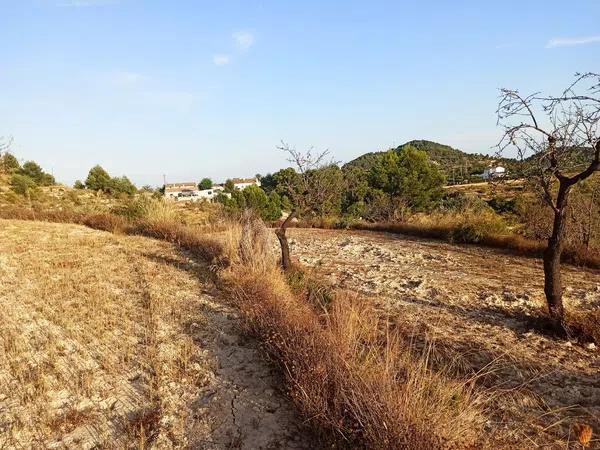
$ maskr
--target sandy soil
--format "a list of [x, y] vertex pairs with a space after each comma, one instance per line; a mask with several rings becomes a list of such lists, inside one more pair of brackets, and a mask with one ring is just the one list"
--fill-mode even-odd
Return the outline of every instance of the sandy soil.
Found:
[[[441, 358], [463, 372], [494, 371], [480, 379], [481, 386], [497, 397], [490, 412], [489, 433], [501, 432], [513, 441], [516, 448], [576, 448], [571, 426], [578, 420], [593, 425], [596, 439], [590, 448], [600, 448], [597, 438], [600, 431], [600, 353], [595, 346], [557, 340], [533, 330], [528, 319], [534, 311], [544, 305], [541, 261], [503, 254], [497, 251], [468, 246], [459, 246], [382, 233], [347, 231], [292, 229], [290, 233], [292, 253], [303, 263], [318, 268], [338, 287], [355, 291], [372, 298], [382, 310], [415, 336], [426, 334], [435, 340]], [[566, 308], [587, 309], [600, 308], [600, 272], [566, 266], [564, 272]]]
[[211, 283], [207, 267], [198, 264], [170, 244], [146, 238], [118, 236], [77, 226], [0, 220], [0, 408], [0, 448], [189, 448], [208, 449], [311, 448], [292, 407], [278, 389], [279, 381], [254, 342], [240, 333], [236, 313], [222, 302]]

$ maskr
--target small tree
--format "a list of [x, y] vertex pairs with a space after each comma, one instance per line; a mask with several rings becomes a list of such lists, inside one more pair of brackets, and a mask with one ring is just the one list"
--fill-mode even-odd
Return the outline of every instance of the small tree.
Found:
[[16, 193], [24, 196], [30, 198], [32, 193], [36, 193], [38, 189], [38, 186], [35, 181], [30, 177], [26, 175], [16, 173], [11, 176], [10, 181], [11, 189]]
[[236, 189], [233, 180], [229, 179], [224, 183], [224, 192], [229, 193], [233, 193]]
[[2, 155], [1, 160], [1, 168], [4, 173], [12, 173], [17, 172], [21, 168], [19, 162], [16, 157], [12, 153], [7, 152]]
[[45, 173], [39, 165], [33, 161], [26, 161], [23, 165], [19, 171], [20, 174], [28, 177], [35, 181], [35, 183], [41, 186], [46, 186], [54, 184], [55, 181], [53, 176], [47, 173]]
[[128, 177], [124, 176], [120, 177], [115, 177], [111, 178], [108, 184], [107, 191], [112, 195], [116, 195], [125, 194], [130, 196], [134, 195], [137, 191], [136, 186], [130, 181]]
[[201, 190], [207, 190], [212, 188], [213, 184], [212, 180], [209, 178], [203, 178], [198, 185], [198, 189]]
[[331, 187], [331, 172], [322, 169], [336, 165], [332, 162], [325, 162], [329, 152], [325, 151], [318, 153], [314, 153], [313, 149], [303, 152], [298, 151], [284, 142], [277, 148], [288, 154], [288, 161], [294, 165], [296, 170], [293, 175], [287, 171], [288, 175], [280, 181], [286, 196], [290, 199], [293, 209], [275, 232], [280, 243], [282, 256], [281, 263], [284, 270], [288, 270], [292, 268], [289, 245], [286, 234], [287, 229], [292, 220], [298, 216], [309, 212], [318, 211], [321, 205], [333, 203], [335, 197], [339, 196], [339, 192]]
[[80, 180], [76, 180], [73, 186], [74, 189], [82, 190], [85, 189], [85, 184]]
[[510, 146], [516, 148], [521, 159], [528, 156], [533, 168], [532, 175], [543, 190], [544, 199], [554, 212], [552, 230], [543, 258], [545, 279], [544, 290], [551, 319], [557, 330], [566, 330], [562, 297], [563, 290], [561, 281], [560, 264], [568, 218], [567, 214], [571, 189], [600, 169], [600, 139], [598, 131], [600, 120], [600, 75], [592, 73], [576, 74], [576, 80], [558, 96], [544, 96], [539, 93], [523, 96], [516, 90], [502, 89], [498, 110], [498, 122], [504, 129], [503, 137], [499, 144], [500, 151]]
[[91, 190], [100, 191], [108, 191], [109, 186], [110, 184], [111, 178], [107, 171], [99, 165], [95, 165], [89, 172], [85, 182], [87, 188]]

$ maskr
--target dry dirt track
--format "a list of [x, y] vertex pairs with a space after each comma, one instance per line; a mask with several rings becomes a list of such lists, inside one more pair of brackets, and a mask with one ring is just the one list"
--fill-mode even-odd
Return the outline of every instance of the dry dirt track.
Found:
[[0, 448], [85, 448], [181, 448], [210, 449], [311, 448], [291, 405], [277, 387], [280, 383], [252, 340], [246, 339], [238, 328], [238, 318], [234, 310], [223, 303], [206, 275], [209, 269], [184, 255], [173, 245], [148, 238], [120, 236], [72, 225], [0, 220], [0, 444]]
[[[479, 370], [491, 361], [495, 373], [483, 379], [485, 384], [500, 395], [495, 405], [494, 423], [490, 428], [506, 428], [514, 431], [515, 448], [545, 448], [551, 441], [559, 448], [567, 448], [567, 442], [573, 442], [571, 427], [577, 419], [593, 425], [596, 439], [600, 433], [600, 350], [550, 338], [529, 329], [527, 316], [544, 304], [541, 261], [503, 254], [497, 251], [468, 246], [459, 246], [383, 233], [305, 229], [291, 229], [290, 233], [292, 252], [302, 263], [315, 267], [327, 274], [335, 285], [373, 298], [380, 308], [416, 335], [425, 332], [436, 340], [441, 353], [453, 355], [454, 362], [464, 370]], [[565, 266], [565, 301], [567, 308], [589, 309], [600, 308], [600, 272]], [[600, 447], [596, 440], [591, 446]]]

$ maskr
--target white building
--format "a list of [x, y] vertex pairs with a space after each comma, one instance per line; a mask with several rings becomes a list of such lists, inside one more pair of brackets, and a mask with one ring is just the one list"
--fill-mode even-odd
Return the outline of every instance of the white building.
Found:
[[504, 167], [500, 166], [496, 166], [494, 167], [490, 167], [484, 170], [482, 176], [484, 179], [488, 179], [499, 178], [504, 177], [506, 174], [506, 170]]
[[256, 178], [235, 178], [231, 180], [233, 183], [235, 188], [242, 190], [248, 187], [253, 185], [260, 186], [260, 181]]
[[197, 193], [200, 198], [203, 199], [211, 200], [216, 197], [219, 193], [223, 193], [226, 195], [230, 196], [231, 195], [223, 192], [224, 190], [223, 186], [218, 185], [214, 185], [211, 189], [207, 189], [198, 191]]
[[181, 183], [173, 183], [165, 184], [164, 197], [168, 199], [179, 200], [190, 200], [197, 196], [198, 191], [198, 187], [196, 183], [192, 182], [185, 182]]

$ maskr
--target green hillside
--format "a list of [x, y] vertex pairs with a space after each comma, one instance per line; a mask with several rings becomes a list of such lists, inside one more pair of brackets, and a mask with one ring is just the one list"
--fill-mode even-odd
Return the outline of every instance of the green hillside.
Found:
[[[523, 163], [515, 159], [509, 158], [500, 158], [487, 155], [467, 153], [443, 144], [425, 140], [413, 140], [398, 147], [393, 150], [400, 151], [405, 145], [410, 145], [427, 153], [431, 161], [438, 165], [440, 169], [445, 176], [448, 184], [454, 184], [482, 180], [476, 175], [482, 173], [486, 167], [496, 164], [506, 167], [512, 176], [517, 176], [521, 174]], [[370, 169], [383, 152], [369, 152], [351, 161], [344, 165], [344, 169], [348, 170], [354, 168]]]

